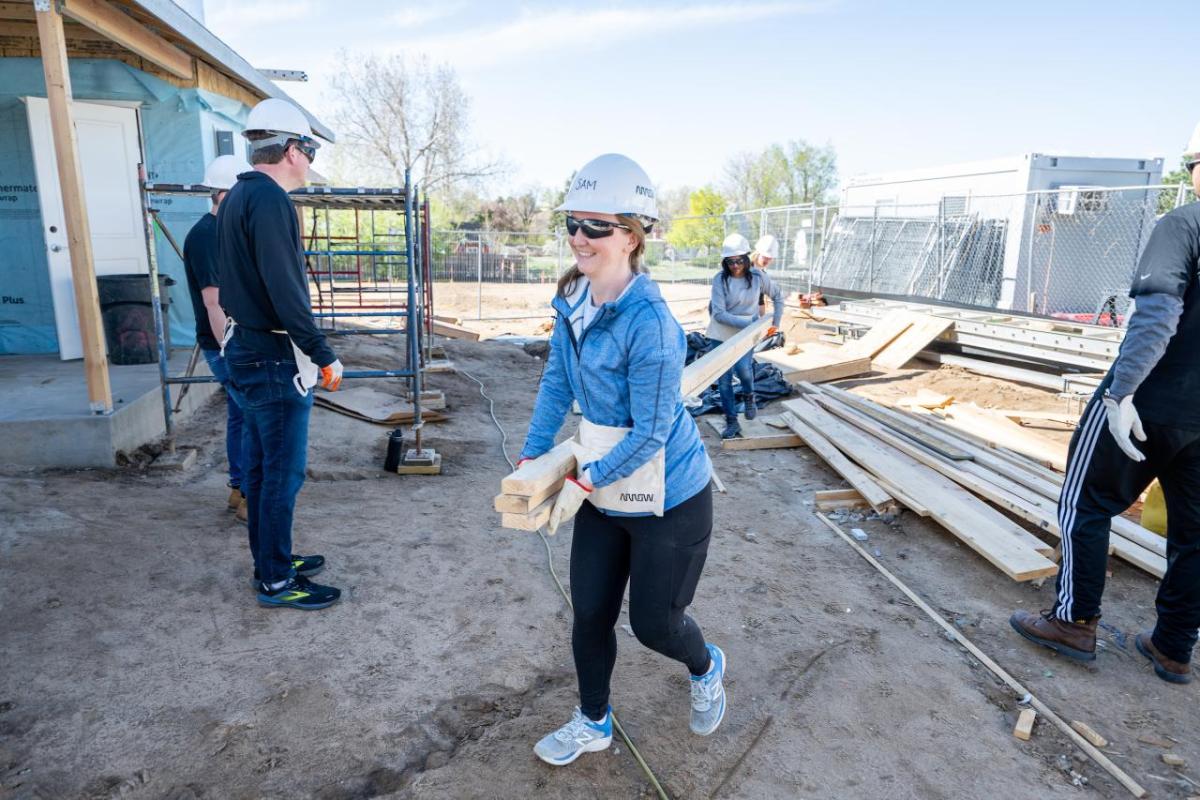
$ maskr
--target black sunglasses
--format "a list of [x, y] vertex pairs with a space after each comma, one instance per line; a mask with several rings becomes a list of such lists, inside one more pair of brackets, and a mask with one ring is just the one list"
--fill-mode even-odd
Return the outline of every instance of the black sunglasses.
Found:
[[1194, 160], [1192, 161], [1188, 161], [1185, 165], [1190, 175], [1198, 164], [1200, 164], [1200, 160]]
[[743, 266], [748, 267], [750, 264], [750, 260], [748, 256], [743, 255], [741, 256], [723, 258], [723, 265], [730, 268], [738, 266]]
[[578, 219], [567, 215], [565, 222], [568, 235], [573, 236], [581, 230], [586, 238], [591, 239], [605, 238], [612, 235], [615, 229], [630, 230], [629, 226], [619, 223], [590, 218]]
[[315, 146], [305, 144], [298, 140], [292, 140], [291, 144], [297, 148], [307, 159], [310, 165], [314, 162], [317, 149]]

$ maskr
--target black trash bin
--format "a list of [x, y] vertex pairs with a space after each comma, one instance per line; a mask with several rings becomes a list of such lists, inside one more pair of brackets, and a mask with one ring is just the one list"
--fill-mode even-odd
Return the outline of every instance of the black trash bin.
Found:
[[[117, 274], [97, 277], [99, 301], [110, 362], [119, 365], [155, 363], [158, 359], [150, 281], [149, 274]], [[170, 300], [167, 288], [176, 282], [167, 275], [159, 275], [159, 287], [163, 308], [164, 338], [168, 352], [170, 348], [169, 324], [167, 318]]]

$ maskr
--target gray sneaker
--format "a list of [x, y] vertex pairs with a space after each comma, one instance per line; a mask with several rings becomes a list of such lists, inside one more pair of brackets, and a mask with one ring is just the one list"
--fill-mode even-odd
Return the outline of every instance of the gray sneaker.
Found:
[[547, 735], [535, 745], [534, 752], [541, 760], [553, 765], [566, 765], [571, 763], [584, 753], [601, 751], [608, 748], [612, 740], [612, 716], [610, 707], [601, 722], [596, 722], [588, 718], [576, 706], [571, 720], [557, 730]]
[[722, 682], [726, 667], [725, 655], [720, 648], [710, 643], [706, 645], [711, 661], [709, 670], [704, 676], [691, 676], [691, 717], [690, 728], [696, 734], [706, 736], [714, 732], [722, 721], [726, 708], [726, 696]]

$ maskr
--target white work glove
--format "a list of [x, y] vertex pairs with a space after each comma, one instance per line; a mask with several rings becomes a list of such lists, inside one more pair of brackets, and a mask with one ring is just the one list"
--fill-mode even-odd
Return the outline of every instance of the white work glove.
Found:
[[555, 535], [559, 526], [576, 514], [586, 498], [592, 491], [575, 478], [568, 476], [565, 480], [562, 488], [558, 494], [548, 522], [548, 531], [551, 536]]
[[1118, 399], [1106, 393], [1102, 398], [1106, 413], [1108, 427], [1119, 448], [1130, 458], [1136, 462], [1142, 462], [1145, 458], [1144, 454], [1133, 445], [1130, 434], [1139, 441], [1143, 442], [1147, 440], [1140, 418], [1133, 404], [1133, 394]]
[[330, 365], [320, 368], [320, 383], [321, 387], [330, 391], [337, 391], [342, 381], [343, 371], [343, 366], [339, 359], [335, 359]]

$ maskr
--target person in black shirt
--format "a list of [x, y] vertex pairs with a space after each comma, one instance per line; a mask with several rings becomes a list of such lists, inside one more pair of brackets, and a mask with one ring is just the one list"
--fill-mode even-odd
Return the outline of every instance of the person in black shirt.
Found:
[[219, 301], [219, 277], [217, 250], [217, 213], [220, 203], [236, 180], [237, 174], [248, 170], [250, 166], [230, 154], [215, 158], [206, 168], [203, 185], [212, 190], [212, 208], [189, 231], [184, 244], [184, 264], [188, 289], [195, 318], [196, 341], [213, 375], [226, 391], [226, 450], [228, 465], [229, 509], [236, 512], [239, 521], [245, 522], [247, 518], [247, 505], [241, 489], [243, 473], [242, 446], [243, 421], [239, 398], [230, 383], [226, 362], [221, 353], [219, 341], [224, 331], [226, 317]]
[[[1089, 661], [1096, 659], [1096, 630], [1101, 611], [1111, 520], [1130, 506], [1156, 477], [1161, 482], [1167, 509], [1167, 565], [1156, 600], [1157, 622], [1153, 630], [1137, 634], [1133, 644], [1165, 682], [1186, 683], [1191, 680], [1190, 660], [1200, 626], [1200, 401], [1200, 202], [1178, 207], [1158, 220], [1139, 262], [1129, 295], [1136, 301], [1117, 359], [1089, 403], [1072, 438], [1066, 474], [1059, 504], [1059, 522], [1062, 532], [1062, 558], [1054, 607], [1040, 615], [1018, 610], [1009, 622], [1021, 636], [1072, 658]], [[1200, 129], [1197, 125], [1186, 158], [1195, 191], [1200, 194]]]
[[287, 193], [303, 186], [318, 146], [304, 113], [286, 101], [273, 98], [260, 102], [250, 113], [244, 135], [251, 142], [253, 171], [242, 173], [217, 212], [221, 302], [231, 321], [224, 348], [232, 384], [243, 400], [245, 477], [243, 483], [248, 509], [249, 540], [255, 568], [254, 583], [260, 605], [313, 610], [330, 606], [340, 597], [340, 590], [307, 580], [324, 566], [324, 557], [295, 555], [292, 550], [292, 525], [295, 500], [305, 478], [308, 425], [315, 384], [334, 391], [341, 385], [342, 366], [313, 320], [296, 209]]

